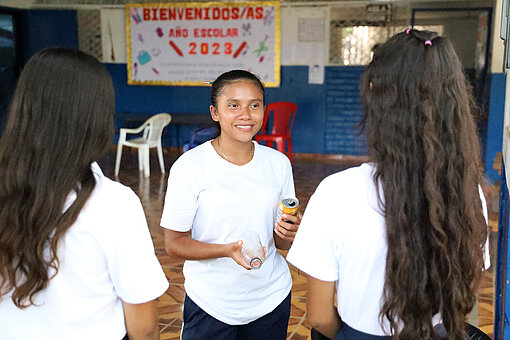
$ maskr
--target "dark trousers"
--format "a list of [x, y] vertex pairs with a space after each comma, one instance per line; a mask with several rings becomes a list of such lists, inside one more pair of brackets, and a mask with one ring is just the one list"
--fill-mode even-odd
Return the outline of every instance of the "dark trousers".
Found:
[[[356, 330], [352, 328], [345, 323], [342, 323], [341, 327], [334, 340], [388, 340], [393, 339], [389, 336], [378, 336], [365, 333]], [[311, 331], [311, 340], [329, 340], [331, 339], [320, 333], [313, 328]]]
[[334, 340], [390, 340], [393, 338], [390, 336], [381, 336], [373, 335], [361, 332], [354, 329], [349, 326], [345, 323], [343, 323], [339, 331]]
[[[347, 324], [343, 323], [339, 332], [335, 338], [335, 340], [389, 340], [393, 338], [389, 336], [377, 336], [364, 333], [358, 331], [348, 326]], [[490, 340], [490, 337], [476, 327], [467, 323], [466, 324], [467, 340]], [[439, 338], [443, 339], [447, 338], [446, 330], [443, 324], [439, 324], [434, 327], [436, 333]], [[327, 340], [330, 339], [312, 328], [311, 333], [311, 340]]]
[[291, 297], [290, 293], [272, 312], [261, 317], [245, 325], [229, 325], [218, 320], [208, 314], [197, 305], [186, 295], [184, 305], [183, 319], [182, 340], [281, 340], [285, 340], [287, 336], [287, 330], [290, 313]]

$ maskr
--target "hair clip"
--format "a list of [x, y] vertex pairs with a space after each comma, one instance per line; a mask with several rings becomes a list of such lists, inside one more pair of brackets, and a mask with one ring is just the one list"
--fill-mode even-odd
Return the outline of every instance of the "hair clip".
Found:
[[431, 40], [427, 40], [423, 43], [426, 45], [432, 45], [432, 44]]
[[204, 81], [203, 83], [208, 85], [212, 85], [213, 83], [213, 81]]
[[405, 30], [405, 33], [408, 34], [410, 33], [411, 29], [409, 28]]

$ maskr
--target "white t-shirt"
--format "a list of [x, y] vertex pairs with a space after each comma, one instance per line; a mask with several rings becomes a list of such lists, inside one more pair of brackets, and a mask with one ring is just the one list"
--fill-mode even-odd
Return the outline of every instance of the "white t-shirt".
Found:
[[[315, 278], [324, 281], [336, 281], [338, 312], [343, 321], [356, 330], [373, 335], [388, 335], [381, 326], [379, 317], [383, 293], [387, 250], [385, 220], [381, 213], [373, 179], [374, 166], [368, 162], [359, 167], [351, 168], [332, 175], [323, 180], [310, 199], [294, 242], [287, 256], [287, 260], [301, 270]], [[490, 266], [487, 242], [485, 246], [485, 268]], [[487, 221], [486, 203], [482, 192], [480, 192], [485, 217]], [[389, 331], [389, 323], [385, 318], [384, 329]], [[433, 319], [439, 322], [440, 318], [437, 316]]]
[[37, 339], [46, 340], [91, 339], [120, 340], [126, 333], [122, 301], [133, 304], [148, 302], [161, 296], [168, 287], [168, 282], [156, 257], [142, 206], [139, 199], [131, 189], [105, 177], [95, 162], [92, 167], [96, 180], [96, 187], [73, 226], [67, 231], [60, 244], [58, 251], [60, 266], [58, 273], [49, 283], [47, 288], [35, 296], [35, 304], [25, 309], [19, 309], [13, 303], [9, 294], [0, 301], [0, 338], [4, 340]]
[[250, 162], [242, 166], [231, 164], [218, 155], [209, 141], [183, 154], [171, 167], [161, 223], [162, 227], [182, 232], [191, 230], [193, 239], [206, 243], [225, 244], [240, 240], [239, 235], [243, 230], [250, 229], [258, 233], [262, 244], [267, 248], [266, 260], [259, 270], [246, 270], [229, 257], [195, 261], [187, 260], [184, 265], [185, 286], [186, 292], [193, 301], [206, 312], [218, 320], [231, 325], [246, 324], [272, 311], [285, 299], [291, 288], [291, 278], [287, 263], [277, 251], [274, 243], [273, 232], [275, 215], [278, 203], [281, 198], [295, 195], [293, 179], [290, 163], [285, 155], [273, 149], [254, 143], [254, 157]]

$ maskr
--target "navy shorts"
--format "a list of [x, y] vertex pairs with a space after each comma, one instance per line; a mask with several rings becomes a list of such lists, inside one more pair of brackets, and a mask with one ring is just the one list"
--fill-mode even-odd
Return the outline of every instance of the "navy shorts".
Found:
[[[380, 336], [372, 335], [358, 331], [352, 328], [343, 322], [342, 325], [337, 335], [334, 340], [390, 340], [393, 338], [390, 336]], [[468, 333], [468, 339], [479, 339], [481, 340], [486, 338], [489, 339], [485, 334], [475, 327], [466, 323], [466, 329]], [[436, 335], [441, 339], [446, 339], [447, 335], [446, 330], [443, 324], [437, 324], [434, 328]], [[312, 340], [313, 338], [313, 332], [312, 334]]]
[[345, 323], [342, 324], [339, 331], [334, 340], [390, 340], [393, 338], [390, 336], [381, 336], [373, 335], [361, 332], [354, 329], [349, 326]]
[[181, 340], [281, 340], [285, 340], [287, 336], [287, 330], [290, 313], [291, 297], [291, 293], [271, 312], [245, 325], [229, 325], [218, 320], [208, 314], [197, 305], [186, 295], [184, 304], [183, 319], [183, 327], [181, 336]]

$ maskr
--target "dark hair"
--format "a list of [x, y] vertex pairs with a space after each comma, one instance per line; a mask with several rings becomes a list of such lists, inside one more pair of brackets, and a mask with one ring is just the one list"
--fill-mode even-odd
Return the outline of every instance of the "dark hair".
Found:
[[[59, 271], [59, 259], [57, 253], [59, 242], [75, 221], [92, 192], [96, 183], [90, 165], [102, 157], [113, 137], [114, 93], [111, 77], [101, 63], [94, 58], [78, 50], [59, 48], [51, 48], [39, 52], [30, 59], [22, 72], [14, 94], [5, 130], [0, 141], [0, 297], [12, 291], [12, 300], [20, 309], [32, 305], [34, 296], [46, 288], [50, 279]], [[72, 193], [76, 194], [73, 202], [66, 210], [66, 202]]]
[[452, 45], [447, 39], [429, 31], [408, 30], [394, 36], [375, 49], [373, 59], [364, 72], [360, 86], [364, 107], [364, 116], [361, 125], [366, 135], [369, 155], [376, 167], [373, 182], [382, 184], [383, 199], [379, 191], [379, 202], [385, 217], [388, 249], [387, 255], [383, 302], [379, 317], [388, 319], [395, 339], [437, 339], [432, 323], [433, 315], [440, 313], [449, 339], [465, 339], [464, 322], [475, 302], [477, 288], [484, 267], [483, 250], [487, 237], [487, 226], [483, 214], [479, 190], [481, 181], [480, 150], [476, 127], [472, 113], [472, 98], [461, 65]]
[[251, 73], [247, 71], [243, 70], [232, 70], [222, 74], [214, 81], [212, 85], [211, 98], [211, 103], [215, 108], [217, 105], [217, 99], [226, 85], [242, 80], [251, 81], [257, 86], [261, 89], [261, 90], [264, 95], [264, 87], [262, 83], [258, 77]]

